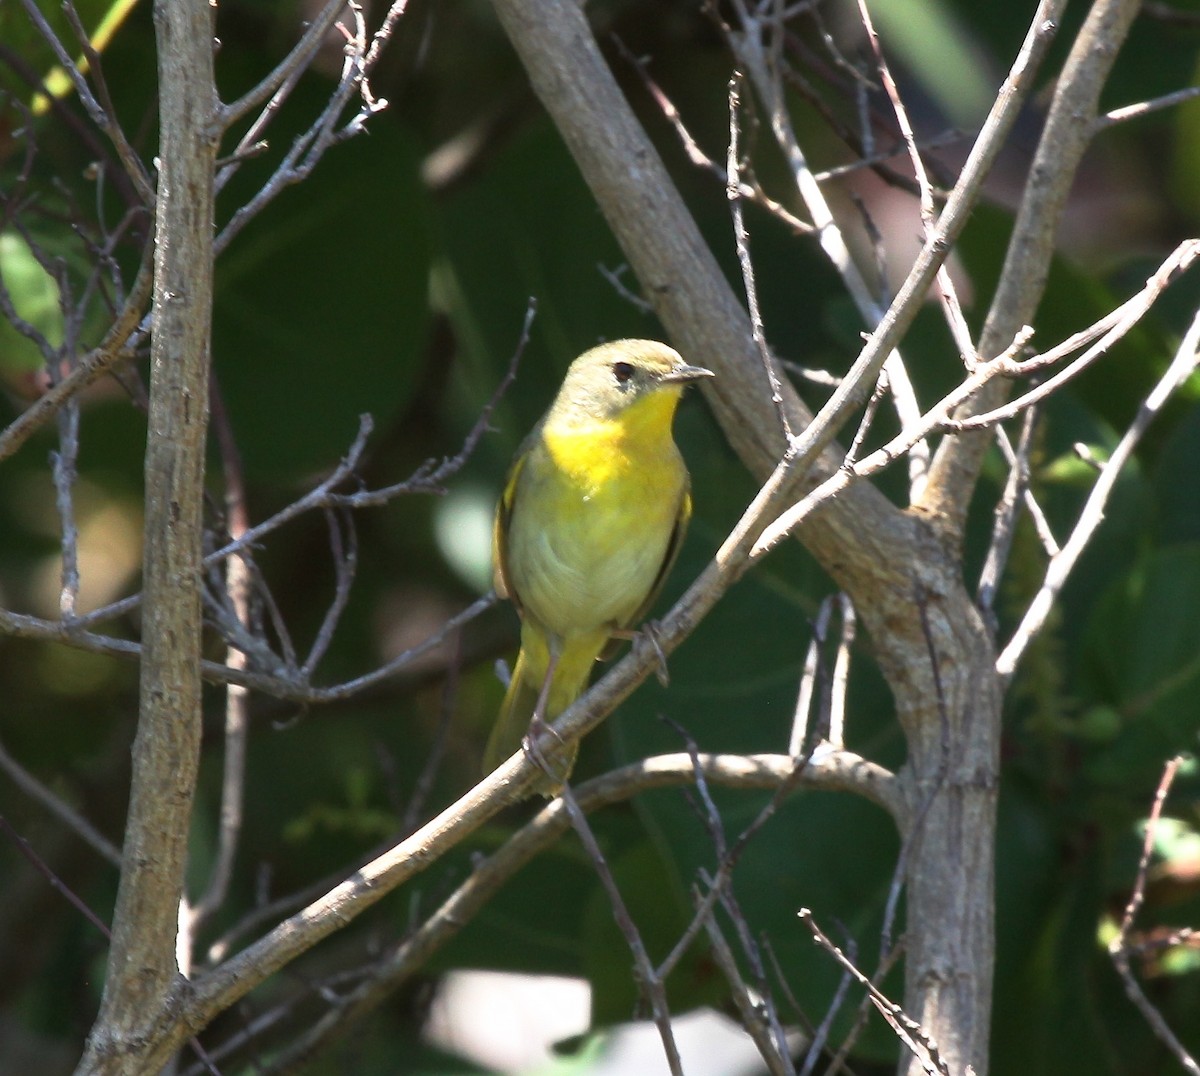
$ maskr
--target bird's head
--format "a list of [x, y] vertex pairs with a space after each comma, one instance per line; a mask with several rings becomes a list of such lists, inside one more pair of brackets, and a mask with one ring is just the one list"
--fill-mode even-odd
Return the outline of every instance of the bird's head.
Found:
[[599, 345], [580, 355], [571, 365], [551, 411], [554, 420], [571, 422], [602, 421], [616, 419], [647, 398], [659, 397], [665, 405], [668, 419], [686, 383], [715, 375], [706, 368], [687, 364], [676, 350], [655, 340], [624, 339]]

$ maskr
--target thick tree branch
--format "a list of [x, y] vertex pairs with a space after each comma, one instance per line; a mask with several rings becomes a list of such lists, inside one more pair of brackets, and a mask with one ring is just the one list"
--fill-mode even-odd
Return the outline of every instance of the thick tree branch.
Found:
[[170, 1059], [157, 1032], [176, 1016], [174, 999], [181, 985], [175, 959], [175, 940], [187, 858], [187, 842], [200, 743], [201, 537], [211, 318], [215, 86], [213, 68], [213, 8], [204, 0], [159, 0], [154, 9], [158, 46], [162, 138], [156, 240], [149, 427], [145, 464], [146, 489], [144, 638], [138, 727], [133, 750], [133, 780], [106, 983], [100, 1012], [78, 1072], [87, 1073], [157, 1072]]
[[[1023, 195], [1001, 275], [980, 340], [979, 353], [985, 360], [1003, 352], [1023, 326], [1032, 324], [1045, 288], [1059, 222], [1080, 162], [1094, 133], [1099, 95], [1139, 7], [1141, 0], [1098, 0], [1092, 6], [1060, 76]], [[944, 439], [934, 457], [929, 480], [919, 506], [954, 543], [961, 540], [971, 497], [991, 436], [986, 430]], [[997, 381], [954, 416], [961, 420], [999, 406], [1006, 397], [1006, 385]]]
[[[564, 804], [555, 799], [491, 855], [476, 864], [470, 875], [414, 933], [383, 955], [369, 978], [344, 996], [270, 1065], [269, 1073], [300, 1072], [316, 1053], [353, 1030], [357, 1021], [380, 1005], [387, 997], [427, 965], [432, 955], [459, 933], [521, 868], [559, 841], [572, 825]], [[832, 750], [811, 760], [797, 782], [792, 779], [796, 760], [787, 755], [700, 755], [696, 761], [684, 753], [656, 756], [603, 775], [576, 788], [576, 797], [581, 809], [591, 813], [652, 789], [686, 786], [697, 779], [696, 762], [707, 782], [724, 787], [747, 789], [777, 789], [791, 781], [794, 788], [855, 789], [894, 814], [904, 810], [896, 780], [886, 770], [850, 752]], [[302, 922], [303, 911], [291, 921]]]

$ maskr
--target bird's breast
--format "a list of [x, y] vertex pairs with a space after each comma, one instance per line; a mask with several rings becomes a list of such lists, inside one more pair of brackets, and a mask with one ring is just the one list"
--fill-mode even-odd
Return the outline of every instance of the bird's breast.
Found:
[[530, 450], [514, 499], [508, 544], [510, 579], [528, 613], [561, 638], [594, 630], [603, 625], [625, 625], [635, 615], [656, 581], [679, 515], [687, 483], [685, 467], [667, 428], [666, 437], [634, 438], [610, 422], [582, 429], [546, 431]]

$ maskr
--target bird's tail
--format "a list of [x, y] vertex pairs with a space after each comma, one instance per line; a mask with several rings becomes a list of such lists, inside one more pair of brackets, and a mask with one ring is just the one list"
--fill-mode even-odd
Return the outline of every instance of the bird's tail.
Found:
[[[523, 631], [521, 652], [513, 669], [511, 679], [484, 753], [483, 772], [488, 774], [520, 748], [545, 680], [549, 657], [545, 643], [532, 632]], [[547, 697], [544, 719], [550, 723], [571, 705], [585, 689], [591, 668], [606, 640], [606, 635], [593, 640], [574, 640], [564, 648], [555, 666]], [[578, 752], [578, 743], [560, 744], [551, 737], [543, 737], [542, 754], [551, 775], [535, 786], [535, 791], [547, 795], [554, 795], [570, 774]]]

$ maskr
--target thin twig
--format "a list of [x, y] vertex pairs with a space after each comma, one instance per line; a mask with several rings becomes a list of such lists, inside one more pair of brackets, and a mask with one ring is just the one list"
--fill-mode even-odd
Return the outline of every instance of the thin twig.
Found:
[[[1054, 556], [1059, 551], [1059, 546], [1044, 512], [1028, 484], [1023, 493], [1024, 504], [1036, 531], [1037, 536], [1048, 556]], [[997, 425], [996, 430], [997, 442], [1008, 466], [1013, 467], [1017, 462], [1017, 454], [1003, 426]]]
[[[396, 675], [417, 659], [442, 646], [446, 637], [497, 603], [495, 593], [488, 593], [450, 619], [439, 631], [375, 669], [354, 679], [325, 687], [314, 687], [285, 672], [272, 674], [238, 670], [223, 663], [205, 659], [200, 662], [201, 675], [208, 682], [218, 684], [238, 684], [285, 701], [313, 704], [341, 701]], [[68, 624], [0, 609], [0, 635], [68, 645], [81, 650], [134, 660], [140, 659], [142, 651], [141, 643], [94, 633], [78, 628], [78, 621]]]
[[[778, 52], [784, 29], [777, 19], [767, 19], [749, 11], [744, 0], [733, 0], [743, 32], [729, 35], [731, 48], [751, 80], [767, 114], [778, 146], [787, 159], [795, 186], [812, 218], [821, 249], [840, 275], [865, 324], [875, 331], [885, 320], [885, 305], [873, 295], [854, 259], [829, 205], [813, 174], [796, 135], [783, 95]], [[901, 357], [893, 344], [878, 356], [878, 364], [886, 368], [902, 422], [906, 422], [920, 412]], [[851, 378], [836, 391], [823, 412], [844, 392], [849, 396], [851, 387], [859, 392], [858, 380], [865, 381], [865, 375], [857, 369], [858, 379]], [[915, 475], [922, 471], [919, 458], [913, 465]], [[774, 26], [774, 32], [767, 41], [766, 26]], [[871, 371], [871, 382], [876, 381], [878, 369]], [[939, 256], [938, 265], [945, 259]]]
[[809, 909], [805, 908], [798, 913], [801, 920], [810, 930], [817, 945], [832, 956], [836, 962], [867, 990], [871, 1001], [896, 1034], [901, 1043], [908, 1048], [928, 1076], [950, 1076], [949, 1070], [940, 1055], [936, 1044], [922, 1026], [907, 1015], [901, 1007], [888, 999], [846, 956], [841, 949], [832, 943], [815, 922]]
[[[933, 231], [925, 241], [911, 271], [848, 373], [792, 449], [788, 468], [803, 471], [832, 438], [841, 421], [865, 398], [893, 348], [915, 316], [917, 307], [967, 219], [985, 177], [1030, 88], [1033, 74], [1057, 27], [1053, 17], [1065, 0], [1041, 0], [1025, 39]], [[810, 179], [802, 155], [797, 163], [797, 178], [807, 191]], [[833, 224], [831, 217], [815, 222], [822, 226]], [[790, 155], [794, 140], [788, 143]]]
[[653, 304], [635, 293], [622, 281], [621, 277], [629, 268], [628, 264], [623, 264], [614, 269], [610, 269], [602, 263], [597, 263], [597, 269], [600, 273], [621, 298], [628, 302], [643, 314], [652, 314], [654, 310]]
[[85, 817], [71, 807], [9, 754], [4, 745], [0, 742], [0, 767], [18, 787], [52, 813], [81, 838], [112, 866], [119, 868], [121, 864], [121, 851], [97, 830]]
[[1097, 117], [1093, 122], [1093, 133], [1097, 134], [1117, 124], [1142, 117], [1153, 113], [1188, 101], [1200, 96], [1200, 86], [1191, 86], [1165, 94], [1160, 97], [1111, 110]]
[[234, 102], [221, 106], [216, 118], [222, 127], [227, 128], [274, 95], [276, 91], [298, 73], [306, 70], [317, 52], [322, 46], [329, 30], [345, 7], [344, 0], [327, 0], [326, 4], [309, 23], [304, 33], [289, 52], [266, 77]]
[[432, 743], [427, 753], [407, 805], [402, 815], [401, 832], [412, 833], [417, 828], [445, 755], [457, 703], [459, 683], [463, 660], [461, 630], [455, 637], [443, 687], [440, 715]]
[[[361, 507], [382, 505], [403, 494], [440, 492], [446, 482], [465, 464], [483, 436], [490, 428], [491, 416], [500, 399], [515, 379], [517, 367], [527, 344], [537, 304], [530, 298], [521, 331], [508, 368], [455, 456], [423, 463], [405, 480], [383, 489], [363, 491], [355, 494], [340, 494], [335, 491], [355, 476], [374, 426], [370, 414], [361, 414], [357, 433], [346, 454], [330, 475], [305, 495], [237, 538], [206, 554], [202, 563], [207, 570], [227, 557], [258, 544], [266, 535], [308, 511], [332, 507]], [[103, 637], [90, 636], [80, 631], [96, 623], [132, 612], [140, 603], [141, 595], [132, 595], [75, 619], [70, 637], [50, 632], [50, 637], [104, 652]], [[45, 637], [45, 626], [50, 624], [0, 611], [0, 633], [21, 634], [16, 624], [25, 623], [26, 633]], [[318, 701], [306, 688], [296, 695], [294, 683], [286, 697], [302, 701]], [[209, 665], [207, 675], [221, 683], [220, 665]], [[111, 652], [136, 653], [136, 644], [114, 646]], [[251, 680], [234, 678], [230, 681], [256, 686]]]
[[[854, 978], [848, 971], [844, 970], [820, 1024], [814, 1031], [806, 1050], [804, 1062], [799, 1071], [798, 1076], [810, 1076], [823, 1052], [837, 1015], [844, 1003]], [[844, 930], [847, 955], [852, 964], [858, 960], [857, 943], [851, 934]]]
[[306, 679], [310, 677], [331, 644], [335, 630], [348, 603], [358, 564], [358, 547], [353, 515], [344, 509], [340, 512], [328, 507], [325, 512], [335, 573], [335, 596], [325, 614], [308, 656], [300, 670], [301, 676]]
[[78, 543], [79, 537], [75, 509], [74, 488], [77, 478], [77, 460], [79, 448], [79, 432], [80, 412], [77, 398], [72, 398], [58, 415], [59, 447], [51, 456], [57, 508], [60, 520], [61, 540], [61, 584], [59, 600], [59, 611], [61, 619], [70, 622], [76, 615], [80, 584]]
[[[93, 122], [112, 142], [126, 172], [133, 183], [140, 199], [147, 208], [155, 207], [155, 192], [154, 185], [142, 161], [129, 143], [119, 122], [94, 96], [84, 75], [33, 0], [20, 0], [28, 16], [55, 54], [60, 64], [71, 80], [75, 90]], [[95, 57], [87, 42], [87, 36], [76, 16], [72, 23], [86, 49]], [[68, 20], [72, 12], [68, 4]]]
[[36, 870], [46, 878], [51, 887], [57, 891], [90, 923], [107, 939], [111, 940], [111, 933], [107, 924], [76, 894], [57, 875], [34, 850], [27, 840], [17, 833], [5, 816], [0, 815], [0, 829], [6, 833], [17, 849]]
[[640, 993], [648, 1004], [661, 1038], [669, 1069], [674, 1076], [683, 1076], [682, 1064], [674, 1037], [664, 983], [658, 975], [587, 819], [568, 783], [561, 788], [560, 795], [573, 829], [583, 845], [606, 893], [614, 918], [634, 959], [635, 976]]
[[1018, 443], [1001, 496], [995, 507], [992, 536], [981, 572], [976, 594], [976, 603], [994, 633], [997, 627], [994, 604], [1015, 534], [1020, 508], [1025, 499], [1029, 481], [1029, 458], [1037, 415], [1037, 407], [1030, 407], [1024, 414]]
[[732, 214], [734, 239], [746, 296], [752, 334], [771, 388], [771, 398], [785, 437], [789, 442], [792, 437], [791, 426], [783, 402], [778, 375], [767, 341], [758, 302], [757, 288], [749, 246], [749, 236], [745, 223], [741, 196], [739, 139], [740, 127], [739, 117], [742, 74], [735, 72], [728, 84], [729, 138], [727, 157], [727, 182], [726, 191]]
[[1005, 680], [1010, 679], [1024, 650], [1041, 629], [1061, 589], [1103, 518], [1105, 505], [1125, 464], [1131, 456], [1145, 431], [1171, 395], [1196, 367], [1200, 342], [1200, 311], [1198, 311], [1168, 368], [1143, 402], [1103, 468], [1081, 511], [1075, 527], [1060, 551], [1049, 563], [1041, 587], [1028, 606], [1020, 624], [997, 659], [997, 672]]
[[[727, 167], [723, 166], [704, 152], [686, 127], [675, 105], [650, 76], [647, 63], [633, 55], [621, 39], [614, 34], [614, 41], [620, 54], [637, 72], [654, 101], [673, 128], [689, 161], [728, 187]], [[813, 230], [811, 225], [797, 217], [784, 206], [767, 195], [756, 182], [752, 184], [739, 179], [737, 190], [738, 197], [758, 205], [788, 226], [796, 234], [810, 234]]]
[[[872, 1005], [869, 995], [864, 995], [858, 1009], [854, 1022], [824, 1072], [824, 1076], [837, 1076], [844, 1072], [849, 1072], [847, 1061], [867, 1023]], [[903, 953], [903, 945], [897, 945], [888, 953], [882, 955], [871, 978], [873, 982], [884, 982]], [[851, 960], [856, 960], [852, 950], [847, 953]]]
[[1061, 371], [1006, 404], [976, 415], [947, 422], [946, 429], [956, 432], [988, 427], [1015, 416], [1027, 407], [1049, 397], [1099, 359], [1145, 315], [1169, 285], [1191, 266], [1200, 255], [1200, 240], [1190, 239], [1182, 242], [1163, 262], [1139, 292], [1084, 330], [1074, 334], [1055, 347], [1022, 361], [1017, 369], [1025, 373], [1051, 365], [1090, 341], [1096, 341]]
[[[219, 255], [245, 226], [286, 188], [307, 178], [330, 147], [363, 131], [369, 117], [386, 108], [388, 101], [372, 96], [368, 79], [397, 23], [407, 9], [408, 0], [394, 0], [368, 46], [362, 6], [352, 0], [341, 8], [353, 19], [354, 31], [344, 30], [347, 42], [340, 80], [323, 110], [304, 133], [296, 138], [271, 176], [249, 201], [240, 206], [214, 239], [214, 254]], [[286, 59], [280, 66], [286, 70], [275, 96], [286, 96], [304, 66], [291, 67]], [[359, 111], [343, 125], [337, 126], [343, 111], [357, 92], [361, 100]], [[277, 104], [273, 100], [259, 119], [264, 127]], [[311, 53], [321, 42], [306, 35], [303, 41]], [[249, 92], [259, 97], [267, 91], [265, 83]], [[323, 20], [331, 14], [327, 7], [319, 18]]]
[[841, 616], [841, 628], [830, 684], [829, 726], [827, 734], [828, 741], [836, 750], [844, 748], [846, 703], [849, 680], [849, 670], [856, 630], [856, 617], [854, 605], [848, 594], [840, 593], [837, 598]]
[[[229, 891], [243, 823], [249, 710], [249, 692], [240, 685], [226, 685], [222, 783], [216, 856], [203, 894], [191, 909], [189, 928], [193, 941], [199, 927], [222, 907]], [[226, 526], [231, 537], [241, 536], [248, 527], [249, 514], [241, 458], [221, 393], [214, 380], [211, 393], [213, 425], [221, 456], [225, 487]], [[244, 557], [230, 557], [225, 564], [225, 592], [237, 625], [250, 630], [251, 563]], [[245, 669], [246, 653], [231, 644], [226, 651], [226, 666], [236, 669]]]
[[[476, 861], [469, 876], [426, 921], [384, 955], [374, 976], [359, 988], [337, 999], [336, 1004], [311, 1027], [302, 1033], [268, 1071], [274, 1073], [307, 1071], [306, 1064], [320, 1048], [327, 1047], [428, 963], [431, 956], [465, 927], [515, 873], [561, 838], [571, 825], [563, 800], [555, 798], [490, 856]], [[678, 787], [694, 782], [696, 770], [691, 756], [683, 753], [649, 758], [581, 784], [574, 792], [581, 809], [589, 813], [626, 801], [641, 792], [656, 788]], [[706, 780], [724, 787], [771, 790], [792, 777], [793, 761], [786, 756], [700, 755], [699, 762]], [[823, 757], [806, 771], [804, 783], [824, 788], [856, 773], [884, 776], [882, 769], [846, 752]], [[888, 797], [895, 791], [891, 774], [884, 778]], [[668, 974], [660, 967], [659, 976]]]
[[[935, 226], [936, 208], [934, 193], [907, 111], [887, 63], [865, 1], [858, 0], [859, 14], [873, 51], [881, 82], [889, 99], [919, 187], [921, 217], [923, 234], [928, 238]], [[937, 270], [936, 281], [948, 324], [967, 368], [971, 368], [974, 348], [950, 272], [944, 264]], [[910, 500], [915, 501], [920, 498], [927, 477], [931, 451], [926, 441], [918, 441], [909, 455]], [[904, 385], [902, 393], [893, 385], [899, 417], [903, 425], [920, 412], [911, 385]], [[885, 368], [891, 381], [898, 369], [907, 381], [907, 370], [897, 355], [894, 362]]]
[[[111, 138], [121, 163], [147, 209], [153, 209], [156, 197], [153, 180], [143, 161], [130, 144], [117, 118], [117, 114], [105, 79], [100, 55], [95, 48], [72, 2], [67, 0], [62, 5], [64, 13], [81, 46], [86, 65], [95, 84], [95, 102], [100, 118], [92, 107], [88, 105], [89, 112], [98, 127]], [[72, 63], [66, 68], [77, 89], [81, 83], [86, 86], [86, 80], [79, 66]]]
[[[780, 1050], [763, 1015], [760, 999], [755, 997], [741, 975], [732, 951], [713, 915], [707, 914], [702, 918], [709, 941], [709, 951], [730, 988], [730, 993], [741, 1017], [741, 1024], [754, 1042], [768, 1072], [775, 1076], [796, 1076], [789, 1052]], [[699, 894], [695, 896], [699, 904]]]
[[[1025, 369], [1008, 352], [980, 366], [927, 412], [917, 424], [903, 430], [885, 445], [859, 460], [842, 467], [809, 493], [786, 509], [772, 522], [763, 528], [751, 549], [751, 558], [756, 559], [768, 552], [793, 530], [829, 497], [835, 496], [853, 482], [888, 466], [902, 458], [912, 444], [934, 431], [945, 428], [949, 415], [961, 402], [974, 396], [992, 379], [1003, 376], [1010, 377]], [[1009, 352], [1022, 349], [1026, 340], [1022, 337], [1015, 341]]]
[[[1084, 330], [1076, 333], [1051, 349], [1020, 361], [1014, 357], [1024, 349], [1032, 330], [1026, 328], [999, 357], [979, 364], [974, 371], [932, 408], [914, 426], [904, 429], [891, 441], [862, 460], [843, 467], [763, 529], [751, 552], [754, 559], [771, 549], [828, 497], [835, 495], [855, 480], [880, 469], [900, 458], [917, 441], [936, 429], [955, 431], [1004, 421], [1049, 394], [1048, 385], [1064, 383], [1103, 355], [1145, 315], [1170, 282], [1191, 265], [1200, 254], [1200, 240], [1186, 240], [1171, 253], [1137, 294]], [[963, 421], [949, 417], [960, 405], [971, 400], [994, 378], [1026, 376], [1058, 361], [1091, 340], [1095, 342], [1062, 371], [1005, 406]]]
[[[788, 754], [797, 757], [803, 754], [813, 713], [813, 700], [817, 696], [816, 685], [821, 672], [821, 648], [825, 642], [832, 606], [831, 597], [822, 598], [812, 625], [812, 634], [807, 650], [799, 684], [788, 743]], [[819, 719], [814, 725], [819, 729], [820, 725]]]
[[1135, 883], [1126, 907], [1118, 934], [1109, 944], [1110, 955], [1125, 987], [1127, 995], [1143, 1015], [1158, 1038], [1171, 1052], [1188, 1073], [1200, 1074], [1200, 1063], [1190, 1054], [1168, 1026], [1162, 1014], [1146, 995], [1133, 975], [1130, 965], [1129, 935], [1134, 921], [1144, 899], [1149, 863], [1153, 852], [1156, 827], [1172, 783], [1184, 757], [1176, 756], [1167, 762], [1159, 783], [1147, 822]]
[[144, 315], [153, 284], [153, 273], [148, 246], [140, 270], [120, 315], [116, 318], [101, 344], [81, 359], [75, 369], [32, 404], [0, 434], [0, 463], [11, 456], [29, 437], [55, 414], [65, 401], [108, 371], [117, 361], [130, 355], [126, 345]]

